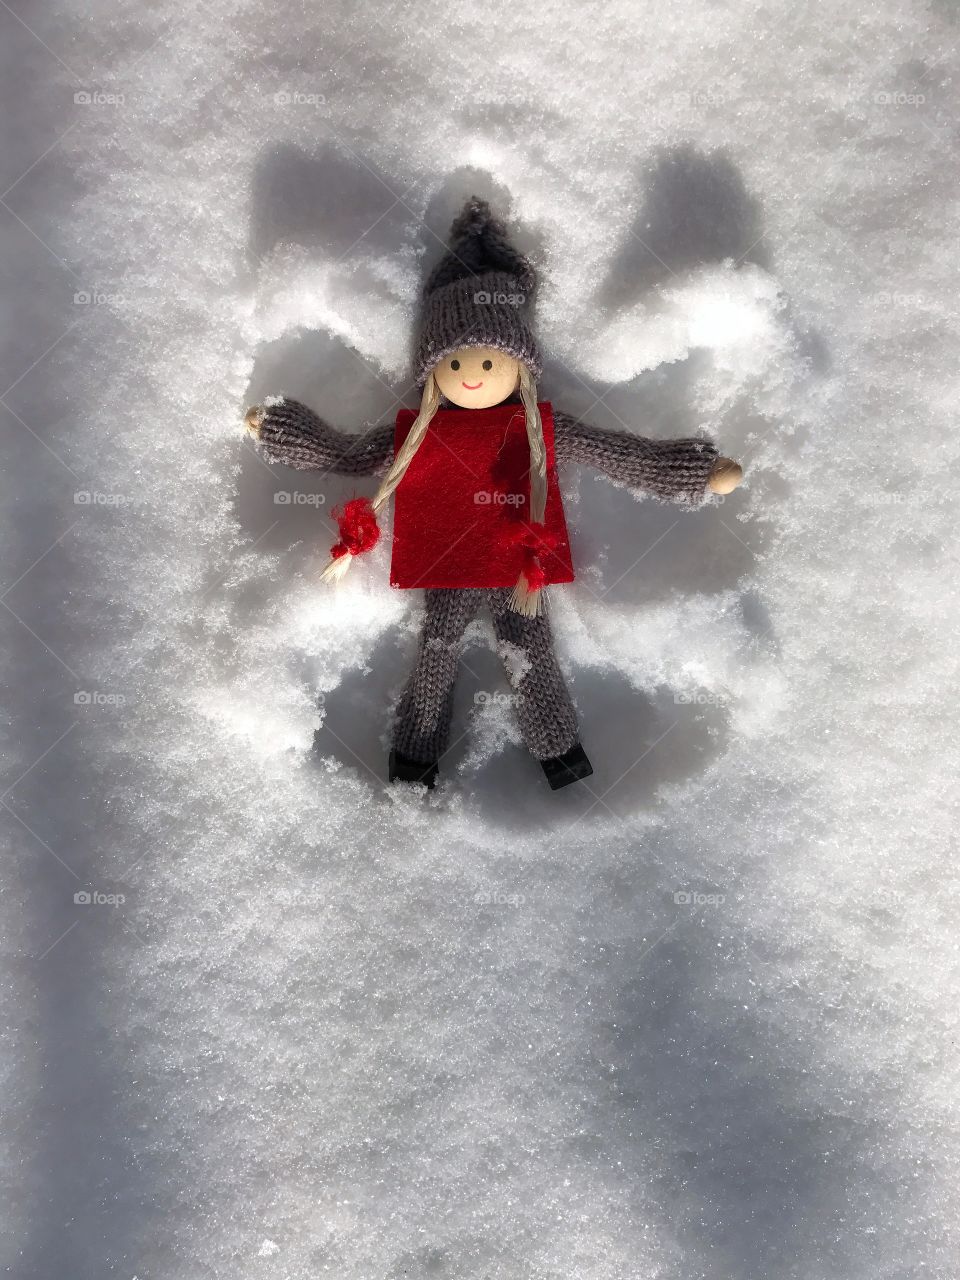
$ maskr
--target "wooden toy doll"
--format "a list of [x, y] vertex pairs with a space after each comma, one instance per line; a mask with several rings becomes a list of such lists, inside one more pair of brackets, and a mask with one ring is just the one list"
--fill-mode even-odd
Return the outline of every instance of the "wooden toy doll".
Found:
[[472, 197], [452, 225], [448, 250], [426, 282], [416, 365], [422, 396], [419, 412], [401, 410], [394, 424], [379, 425], [358, 436], [339, 432], [297, 401], [277, 399], [247, 411], [246, 424], [269, 460], [298, 468], [358, 476], [384, 473], [374, 499], [354, 498], [336, 513], [340, 533], [322, 577], [340, 579], [356, 557], [375, 545], [379, 537], [377, 513], [394, 497], [391, 585], [425, 590], [425, 614], [416, 665], [397, 706], [388, 778], [434, 786], [449, 737], [455, 680], [465, 630], [483, 604], [491, 611], [499, 650], [516, 697], [515, 704], [522, 737], [555, 790], [593, 772], [579, 739], [577, 718], [554, 654], [543, 589], [574, 578], [556, 464], [575, 463], [596, 467], [615, 481], [665, 500], [698, 504], [709, 490], [727, 494], [739, 483], [742, 470], [705, 439], [656, 440], [589, 426], [536, 398], [542, 358], [527, 319], [535, 281], [532, 265], [512, 247], [485, 202]]

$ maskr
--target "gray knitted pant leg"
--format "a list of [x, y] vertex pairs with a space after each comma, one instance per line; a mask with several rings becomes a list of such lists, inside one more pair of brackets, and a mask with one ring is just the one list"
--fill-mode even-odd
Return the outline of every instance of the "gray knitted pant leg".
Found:
[[438, 760], [446, 748], [451, 724], [454, 689], [465, 629], [474, 617], [485, 594], [477, 589], [426, 589], [425, 594], [425, 614], [416, 665], [397, 706], [393, 745], [398, 752], [415, 762], [430, 763]]
[[551, 630], [544, 599], [544, 613], [532, 619], [511, 610], [508, 604], [511, 588], [490, 590], [486, 594], [493, 618], [499, 651], [517, 698], [516, 709], [520, 730], [526, 746], [537, 759], [545, 759], [564, 754], [578, 741], [579, 735], [576, 715], [554, 653]]

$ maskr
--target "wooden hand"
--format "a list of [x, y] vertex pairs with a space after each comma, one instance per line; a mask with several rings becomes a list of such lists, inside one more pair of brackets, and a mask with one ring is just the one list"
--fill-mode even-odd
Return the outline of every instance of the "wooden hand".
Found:
[[707, 480], [708, 487], [712, 492], [722, 495], [732, 492], [741, 482], [743, 475], [742, 467], [736, 462], [726, 457], [718, 457]]

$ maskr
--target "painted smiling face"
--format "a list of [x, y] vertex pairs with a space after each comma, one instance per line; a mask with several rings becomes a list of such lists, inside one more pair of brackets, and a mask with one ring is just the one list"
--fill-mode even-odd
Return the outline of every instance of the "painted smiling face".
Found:
[[439, 390], [451, 403], [460, 407], [482, 409], [499, 404], [515, 392], [519, 384], [520, 361], [492, 347], [464, 347], [452, 353], [433, 371]]

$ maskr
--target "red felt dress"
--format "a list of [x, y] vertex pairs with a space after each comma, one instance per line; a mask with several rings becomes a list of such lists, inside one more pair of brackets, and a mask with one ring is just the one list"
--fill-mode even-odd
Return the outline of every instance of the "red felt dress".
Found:
[[[539, 404], [547, 456], [547, 501], [543, 526], [530, 524], [529, 453], [523, 405], [505, 404], [482, 410], [442, 409], [437, 412], [394, 495], [394, 513], [391, 585], [402, 588], [489, 588], [514, 586], [521, 572], [536, 574], [536, 586], [572, 581], [574, 577], [564, 513], [556, 475], [553, 414], [550, 403]], [[396, 419], [395, 450], [399, 450], [417, 414], [402, 409]]]

